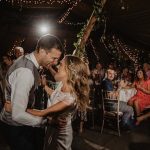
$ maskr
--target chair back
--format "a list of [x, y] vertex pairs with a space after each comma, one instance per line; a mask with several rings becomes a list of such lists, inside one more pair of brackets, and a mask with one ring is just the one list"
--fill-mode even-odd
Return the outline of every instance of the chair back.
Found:
[[[119, 114], [119, 101], [118, 96], [115, 95], [117, 94], [112, 91], [106, 91], [102, 90], [102, 103], [103, 111], [106, 112], [112, 112], [112, 111], [117, 113], [115, 114]], [[114, 105], [117, 105], [117, 107], [114, 107]]]
[[[119, 111], [119, 103], [118, 94], [117, 96], [116, 92], [110, 91], [106, 91], [102, 90], [102, 101], [103, 117], [101, 130], [101, 134], [102, 133], [104, 125], [105, 120], [109, 121], [109, 123], [117, 125], [118, 134], [120, 137], [120, 123], [122, 118], [120, 117], [124, 114], [123, 113]], [[115, 128], [114, 128], [112, 129], [117, 129]]]

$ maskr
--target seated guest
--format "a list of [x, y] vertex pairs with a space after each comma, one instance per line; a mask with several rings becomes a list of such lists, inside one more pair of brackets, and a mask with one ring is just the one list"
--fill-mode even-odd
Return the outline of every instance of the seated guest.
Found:
[[13, 63], [13, 57], [7, 54], [6, 54], [2, 56], [3, 61], [3, 65], [4, 65], [2, 69], [3, 69], [4, 76], [8, 70]]
[[[108, 69], [106, 73], [106, 77], [102, 82], [102, 89], [106, 91], [112, 91], [113, 95], [117, 96], [119, 95], [119, 91], [122, 86], [122, 83], [120, 83], [119, 88], [116, 90], [114, 90], [113, 82], [115, 75], [115, 71], [112, 69]], [[133, 122], [132, 117], [134, 113], [133, 109], [132, 107], [127, 105], [125, 102], [121, 101], [120, 100], [120, 104], [119, 106], [120, 110], [123, 114], [123, 125], [129, 127], [127, 128], [131, 128], [133, 124], [132, 124]], [[115, 109], [117, 108], [117, 104], [115, 102], [113, 108]]]
[[95, 85], [100, 85], [102, 80], [104, 77], [104, 70], [101, 64], [99, 62], [96, 64], [96, 68], [92, 70], [91, 74]]
[[91, 71], [91, 75], [93, 82], [93, 87], [95, 91], [94, 92], [94, 107], [98, 108], [96, 107], [99, 106], [100, 100], [100, 95], [101, 95], [100, 91], [102, 79], [104, 78], [104, 70], [101, 63], [99, 61], [96, 65], [96, 67]]
[[143, 66], [143, 70], [145, 71], [148, 78], [149, 80], [150, 78], [150, 64], [146, 63], [144, 63]]
[[145, 108], [146, 107], [149, 105], [150, 105], [150, 80], [147, 80], [147, 77], [145, 71], [141, 69], [140, 69], [138, 70], [137, 70], [136, 74], [136, 78], [132, 86], [134, 86], [135, 87], [137, 91], [136, 95], [135, 95], [128, 101], [128, 105], [133, 106], [135, 108], [136, 114], [138, 117], [140, 114]]
[[126, 66], [122, 71], [121, 75], [121, 79], [128, 82], [129, 85], [132, 81], [132, 74], [130, 73], [128, 68]]

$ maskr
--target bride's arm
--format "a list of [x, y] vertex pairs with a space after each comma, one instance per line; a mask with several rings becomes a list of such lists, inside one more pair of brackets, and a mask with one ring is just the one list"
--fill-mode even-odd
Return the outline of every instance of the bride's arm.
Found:
[[62, 101], [60, 102], [59, 102], [51, 106], [46, 109], [42, 110], [31, 109], [27, 109], [27, 112], [33, 115], [43, 117], [41, 116], [45, 116], [51, 113], [53, 113], [61, 111], [70, 106], [71, 105], [69, 105], [66, 103]]
[[45, 76], [41, 76], [41, 83], [44, 88], [44, 89], [48, 95], [51, 95], [53, 91], [54, 90], [47, 85], [47, 81]]
[[54, 90], [49, 87], [46, 85], [45, 84], [44, 88], [47, 94], [50, 95], [52, 94]]

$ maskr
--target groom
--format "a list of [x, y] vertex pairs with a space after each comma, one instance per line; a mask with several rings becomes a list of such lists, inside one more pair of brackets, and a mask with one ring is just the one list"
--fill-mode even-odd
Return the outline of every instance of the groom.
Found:
[[[59, 39], [54, 36], [47, 34], [49, 35], [42, 36], [38, 41], [35, 51], [27, 55], [21, 57], [15, 61], [8, 71], [6, 77], [6, 90], [5, 97], [6, 101], [5, 106], [1, 113], [1, 119], [2, 123], [6, 130], [5, 131], [6, 139], [10, 146], [11, 150], [36, 150], [41, 149], [36, 145], [40, 144], [36, 140], [37, 136], [34, 134], [38, 131], [43, 119], [43, 118], [32, 115], [26, 112], [26, 108], [34, 108], [35, 100], [35, 96], [34, 94], [35, 90], [39, 84], [39, 75], [38, 70], [40, 66], [47, 67], [57, 63], [63, 51], [62, 45]], [[7, 106], [11, 104], [11, 110]]]

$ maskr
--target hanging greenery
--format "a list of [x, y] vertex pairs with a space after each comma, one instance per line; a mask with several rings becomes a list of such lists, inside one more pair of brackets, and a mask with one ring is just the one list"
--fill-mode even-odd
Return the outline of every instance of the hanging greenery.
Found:
[[84, 25], [80, 32], [77, 34], [77, 38], [78, 38], [77, 42], [74, 42], [75, 50], [73, 53], [73, 55], [75, 55], [81, 58], [84, 58], [86, 54], [85, 51], [85, 46], [83, 47], [81, 47], [80, 43], [83, 36], [84, 32], [86, 28], [86, 25]]
[[94, 26], [96, 21], [98, 20], [102, 20], [99, 18], [101, 18], [100, 16], [102, 15], [100, 15], [102, 12], [102, 8], [103, 10], [104, 4], [105, 4], [107, 0], [95, 0], [94, 5], [94, 10], [88, 22], [87, 21], [87, 25], [84, 25], [80, 32], [77, 35], [77, 37], [78, 39], [76, 43], [74, 43], [75, 49], [73, 53], [73, 55], [75, 55], [79, 57], [87, 59], [87, 57], [85, 49], [85, 45], [88, 38], [89, 37], [92, 30]]

